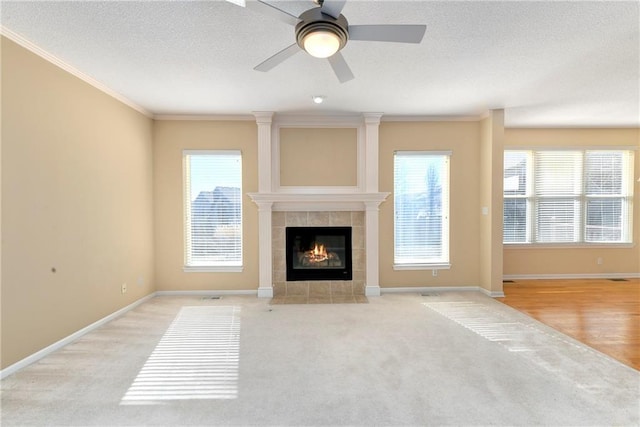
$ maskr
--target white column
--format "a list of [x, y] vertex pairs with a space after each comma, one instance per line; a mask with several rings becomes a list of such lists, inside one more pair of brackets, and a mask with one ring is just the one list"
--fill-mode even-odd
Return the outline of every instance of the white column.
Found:
[[[380, 296], [379, 275], [379, 202], [365, 202], [365, 229], [366, 263], [365, 296]], [[365, 191], [368, 193], [378, 193], [379, 145], [379, 126], [382, 113], [364, 113], [365, 133]]]
[[365, 131], [365, 191], [368, 193], [373, 193], [378, 192], [378, 181], [379, 135], [379, 126], [382, 113], [364, 113]]
[[273, 298], [272, 271], [272, 206], [273, 202], [258, 202], [258, 209], [259, 231], [258, 235], [259, 253], [259, 279], [258, 298]]
[[271, 127], [273, 115], [273, 112], [254, 112], [254, 114], [258, 128], [258, 189], [259, 193], [268, 193], [272, 192], [272, 172], [271, 167], [272, 163], [271, 156], [272, 143], [271, 138], [272, 132]]
[[[258, 298], [273, 298], [272, 271], [272, 202], [257, 202], [258, 208], [258, 223], [259, 267], [259, 277]], [[271, 128], [273, 112], [254, 112], [258, 129], [258, 189], [259, 193], [271, 193], [272, 189], [271, 152]]]
[[365, 296], [380, 296], [379, 275], [379, 207], [380, 202], [365, 202], [366, 211], [365, 212], [365, 237], [366, 261]]

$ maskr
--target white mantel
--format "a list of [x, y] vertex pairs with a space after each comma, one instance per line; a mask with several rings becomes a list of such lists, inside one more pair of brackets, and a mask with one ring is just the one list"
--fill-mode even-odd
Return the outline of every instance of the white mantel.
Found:
[[308, 193], [248, 193], [249, 197], [260, 207], [269, 205], [272, 211], [365, 211], [369, 209], [378, 209], [378, 206], [385, 200], [389, 193], [318, 193], [310, 192]]
[[[272, 271], [272, 211], [365, 211], [366, 275], [365, 292], [366, 296], [379, 296], [378, 249], [379, 206], [390, 194], [378, 192], [378, 129], [382, 113], [365, 113], [361, 116], [345, 117], [284, 117], [274, 123], [272, 112], [256, 112], [255, 116], [258, 127], [258, 162], [259, 192], [247, 194], [258, 205], [259, 215], [259, 280], [258, 297], [273, 298]], [[274, 176], [279, 170], [279, 152], [278, 127], [287, 125], [315, 127], [351, 126], [358, 129], [358, 184], [354, 187], [279, 187], [279, 176]]]

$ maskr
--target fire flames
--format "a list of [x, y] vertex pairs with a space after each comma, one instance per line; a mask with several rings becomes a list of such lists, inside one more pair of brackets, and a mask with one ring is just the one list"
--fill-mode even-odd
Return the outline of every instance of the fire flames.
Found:
[[306, 253], [307, 259], [312, 263], [316, 263], [326, 261], [329, 257], [324, 245], [322, 244], [315, 243], [313, 248]]
[[342, 267], [342, 262], [338, 254], [327, 249], [324, 244], [315, 242], [311, 248], [305, 251], [298, 251], [298, 262], [301, 267], [306, 268]]

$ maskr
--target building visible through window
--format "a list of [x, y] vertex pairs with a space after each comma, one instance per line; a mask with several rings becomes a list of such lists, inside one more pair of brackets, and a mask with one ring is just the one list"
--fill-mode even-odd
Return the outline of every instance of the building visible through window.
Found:
[[185, 151], [183, 155], [184, 173], [185, 249], [185, 267], [199, 269], [203, 268], [236, 269], [242, 266], [242, 170], [241, 153], [237, 151]]

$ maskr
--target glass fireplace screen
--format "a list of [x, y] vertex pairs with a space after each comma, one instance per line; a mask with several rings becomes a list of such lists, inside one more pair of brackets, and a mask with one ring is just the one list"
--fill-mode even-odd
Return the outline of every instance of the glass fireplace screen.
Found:
[[351, 227], [286, 227], [286, 233], [287, 281], [316, 280], [352, 280], [352, 262]]

